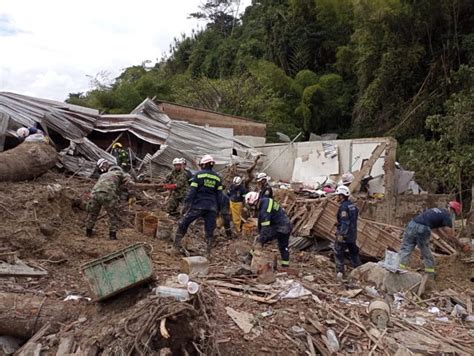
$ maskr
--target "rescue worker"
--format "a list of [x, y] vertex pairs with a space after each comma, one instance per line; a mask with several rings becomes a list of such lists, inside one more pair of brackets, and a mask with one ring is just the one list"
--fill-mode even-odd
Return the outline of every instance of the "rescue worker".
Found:
[[98, 160], [96, 165], [98, 170], [99, 175], [108, 171], [111, 166], [110, 162], [102, 158]]
[[257, 181], [257, 186], [259, 190], [259, 199], [261, 199], [265, 197], [268, 198], [273, 198], [273, 191], [269, 183], [270, 177], [265, 173], [263, 172], [258, 174], [256, 179]]
[[354, 175], [350, 172], [347, 172], [342, 175], [340, 181], [339, 179], [338, 186], [344, 185], [343, 186], [349, 187], [351, 183], [352, 183], [354, 179]]
[[222, 194], [222, 198], [220, 214], [221, 218], [222, 218], [223, 224], [227, 238], [232, 239], [235, 237], [231, 228], [231, 215], [230, 206], [229, 193], [230, 192], [226, 191], [225, 186], [223, 186]]
[[417, 245], [421, 253], [426, 272], [433, 280], [435, 276], [435, 262], [430, 249], [429, 244], [432, 229], [442, 228], [449, 236], [454, 237], [454, 233], [453, 222], [455, 215], [460, 215], [462, 208], [460, 203], [456, 201], [449, 201], [447, 208], [434, 208], [428, 209], [413, 218], [408, 224], [404, 232], [403, 239], [399, 254], [400, 258], [400, 269], [406, 269], [410, 259], [411, 254]]
[[350, 190], [344, 185], [340, 185], [336, 190], [335, 194], [340, 205], [337, 213], [336, 236], [336, 240], [334, 244], [334, 248], [336, 268], [337, 277], [342, 280], [344, 273], [344, 263], [346, 250], [348, 250], [352, 267], [356, 267], [362, 264], [361, 263], [359, 253], [359, 249], [356, 243], [357, 237], [357, 231], [358, 209], [356, 205], [352, 203], [349, 198], [350, 194]]
[[174, 247], [180, 251], [184, 252], [181, 246], [181, 241], [186, 233], [188, 228], [191, 223], [200, 217], [204, 219], [205, 233], [207, 244], [207, 254], [209, 257], [214, 241], [214, 232], [216, 225], [216, 219], [217, 213], [221, 210], [222, 196], [222, 185], [220, 176], [212, 170], [215, 162], [212, 156], [208, 155], [204, 155], [201, 159], [199, 164], [201, 169], [194, 176], [191, 183], [190, 188], [185, 200], [185, 204], [190, 207], [183, 218], [179, 223], [177, 231], [174, 240]]
[[[100, 176], [97, 182], [94, 186], [91, 193], [91, 199], [88, 204], [87, 207], [88, 214], [86, 222], [86, 237], [92, 237], [93, 233], [93, 229], [99, 215], [102, 207], [106, 210], [109, 218], [109, 239], [116, 240], [117, 236], [116, 237], [119, 221], [119, 214], [120, 194], [122, 189], [130, 188], [133, 184], [130, 176], [117, 166], [111, 166], [107, 171]], [[108, 165], [110, 166], [108, 162], [100, 164], [102, 169]]]
[[292, 225], [286, 213], [279, 203], [268, 197], [259, 198], [259, 193], [255, 192], [249, 192], [245, 197], [246, 204], [257, 208], [258, 216], [258, 226], [259, 236], [257, 240], [262, 246], [271, 241], [277, 238], [281, 259], [281, 266], [285, 268], [289, 266], [289, 261], [290, 257], [289, 250], [289, 239], [292, 229]]
[[185, 158], [181, 158], [183, 166], [183, 170], [185, 171], [187, 178], [189, 184], [191, 184], [193, 176], [193, 174], [189, 168], [187, 168], [187, 162]]
[[38, 134], [44, 135], [44, 133], [41, 129], [34, 127], [25, 128], [27, 127], [20, 127], [22, 128], [17, 129], [16, 133], [19, 140], [19, 141], [23, 142], [28, 136]]
[[113, 144], [112, 148], [113, 148], [111, 153], [116, 159], [116, 161], [117, 165], [127, 172], [130, 170], [130, 158], [128, 152], [124, 149], [122, 144], [118, 142], [117, 142]]
[[230, 186], [228, 190], [228, 195], [230, 202], [230, 208], [234, 229], [239, 233], [241, 232], [242, 216], [243, 203], [246, 195], [247, 194], [247, 190], [245, 186], [241, 177], [237, 176], [233, 178], [233, 182]]
[[176, 158], [172, 161], [174, 168], [170, 173], [165, 180], [165, 183], [167, 183], [167, 189], [171, 190], [170, 198], [168, 202], [167, 209], [168, 214], [173, 215], [179, 214], [178, 208], [184, 201], [188, 188], [188, 183], [186, 174], [183, 168], [183, 160], [180, 158]]

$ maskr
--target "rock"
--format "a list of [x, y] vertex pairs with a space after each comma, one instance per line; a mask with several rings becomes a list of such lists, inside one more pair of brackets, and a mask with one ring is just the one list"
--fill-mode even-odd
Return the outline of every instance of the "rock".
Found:
[[274, 282], [275, 282], [276, 278], [275, 273], [274, 273], [271, 271], [266, 271], [258, 276], [257, 279], [258, 282], [264, 284], [270, 284]]
[[392, 273], [376, 263], [372, 262], [367, 263], [362, 265], [353, 270], [350, 274], [350, 278], [353, 278], [365, 282], [373, 283], [380, 290], [392, 295], [397, 292], [400, 292], [408, 289], [421, 282], [422, 276], [420, 273], [409, 271], [405, 273]]
[[55, 227], [48, 223], [41, 223], [39, 227], [40, 230], [43, 235], [48, 236], [48, 237], [54, 235], [57, 230]]

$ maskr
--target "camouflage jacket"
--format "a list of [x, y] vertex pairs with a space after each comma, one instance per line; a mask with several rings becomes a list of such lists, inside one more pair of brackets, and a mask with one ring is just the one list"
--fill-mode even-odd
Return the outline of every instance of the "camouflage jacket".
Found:
[[177, 186], [175, 190], [174, 191], [175, 196], [178, 198], [183, 198], [186, 196], [189, 185], [188, 186], [188, 181], [186, 172], [183, 170], [178, 171], [176, 170], [172, 170], [170, 174], [166, 177], [165, 183], [176, 184]]
[[130, 174], [125, 173], [121, 170], [115, 170], [113, 171], [109, 171], [101, 175], [92, 190], [92, 193], [102, 192], [107, 193], [111, 195], [119, 195], [121, 188], [126, 188], [133, 183]]

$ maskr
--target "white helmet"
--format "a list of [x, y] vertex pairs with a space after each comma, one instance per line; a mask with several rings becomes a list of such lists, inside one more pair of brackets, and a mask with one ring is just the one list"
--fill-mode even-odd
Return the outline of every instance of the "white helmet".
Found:
[[181, 158], [179, 159], [181, 159], [181, 163], [184, 164], [186, 164], [187, 163], [185, 158], [183, 157]]
[[346, 173], [344, 173], [341, 178], [341, 183], [344, 184], [350, 184], [352, 183], [354, 179], [354, 175], [352, 173], [348, 172]]
[[181, 164], [183, 163], [181, 158], [174, 158], [172, 162], [173, 165]]
[[16, 132], [18, 136], [18, 137], [23, 138], [25, 138], [29, 136], [29, 130], [27, 128], [23, 127], [22, 127], [20, 128], [16, 131]]
[[270, 178], [266, 173], [262, 172], [258, 174], [256, 180], [257, 178], [257, 182], [261, 182], [263, 180], [268, 180], [266, 181], [270, 180]]
[[199, 164], [201, 165], [209, 163], [215, 163], [215, 162], [212, 156], [208, 154], [204, 155], [201, 159]]
[[245, 195], [245, 202], [249, 205], [255, 205], [259, 198], [259, 194], [256, 192], [250, 192]]
[[344, 196], [348, 197], [350, 196], [350, 192], [349, 188], [343, 185], [339, 186], [338, 186], [335, 192], [335, 194], [339, 195], [340, 194], [344, 195]]
[[97, 161], [97, 167], [101, 168], [101, 166], [109, 162], [105, 159], [101, 158]]
[[238, 185], [240, 185], [242, 182], [242, 178], [238, 176], [237, 176], [233, 178], [233, 184]]

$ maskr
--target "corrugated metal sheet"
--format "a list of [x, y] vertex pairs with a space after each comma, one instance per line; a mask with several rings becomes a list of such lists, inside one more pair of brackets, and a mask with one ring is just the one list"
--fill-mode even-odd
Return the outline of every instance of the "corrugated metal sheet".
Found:
[[24, 126], [29, 127], [41, 122], [45, 116], [48, 120], [48, 126], [62, 136], [68, 139], [75, 139], [83, 137], [90, 133], [99, 117], [99, 112], [96, 110], [60, 102], [26, 96], [18, 94], [5, 92], [0, 92], [0, 112], [7, 114], [10, 118], [10, 128], [15, 129]]

